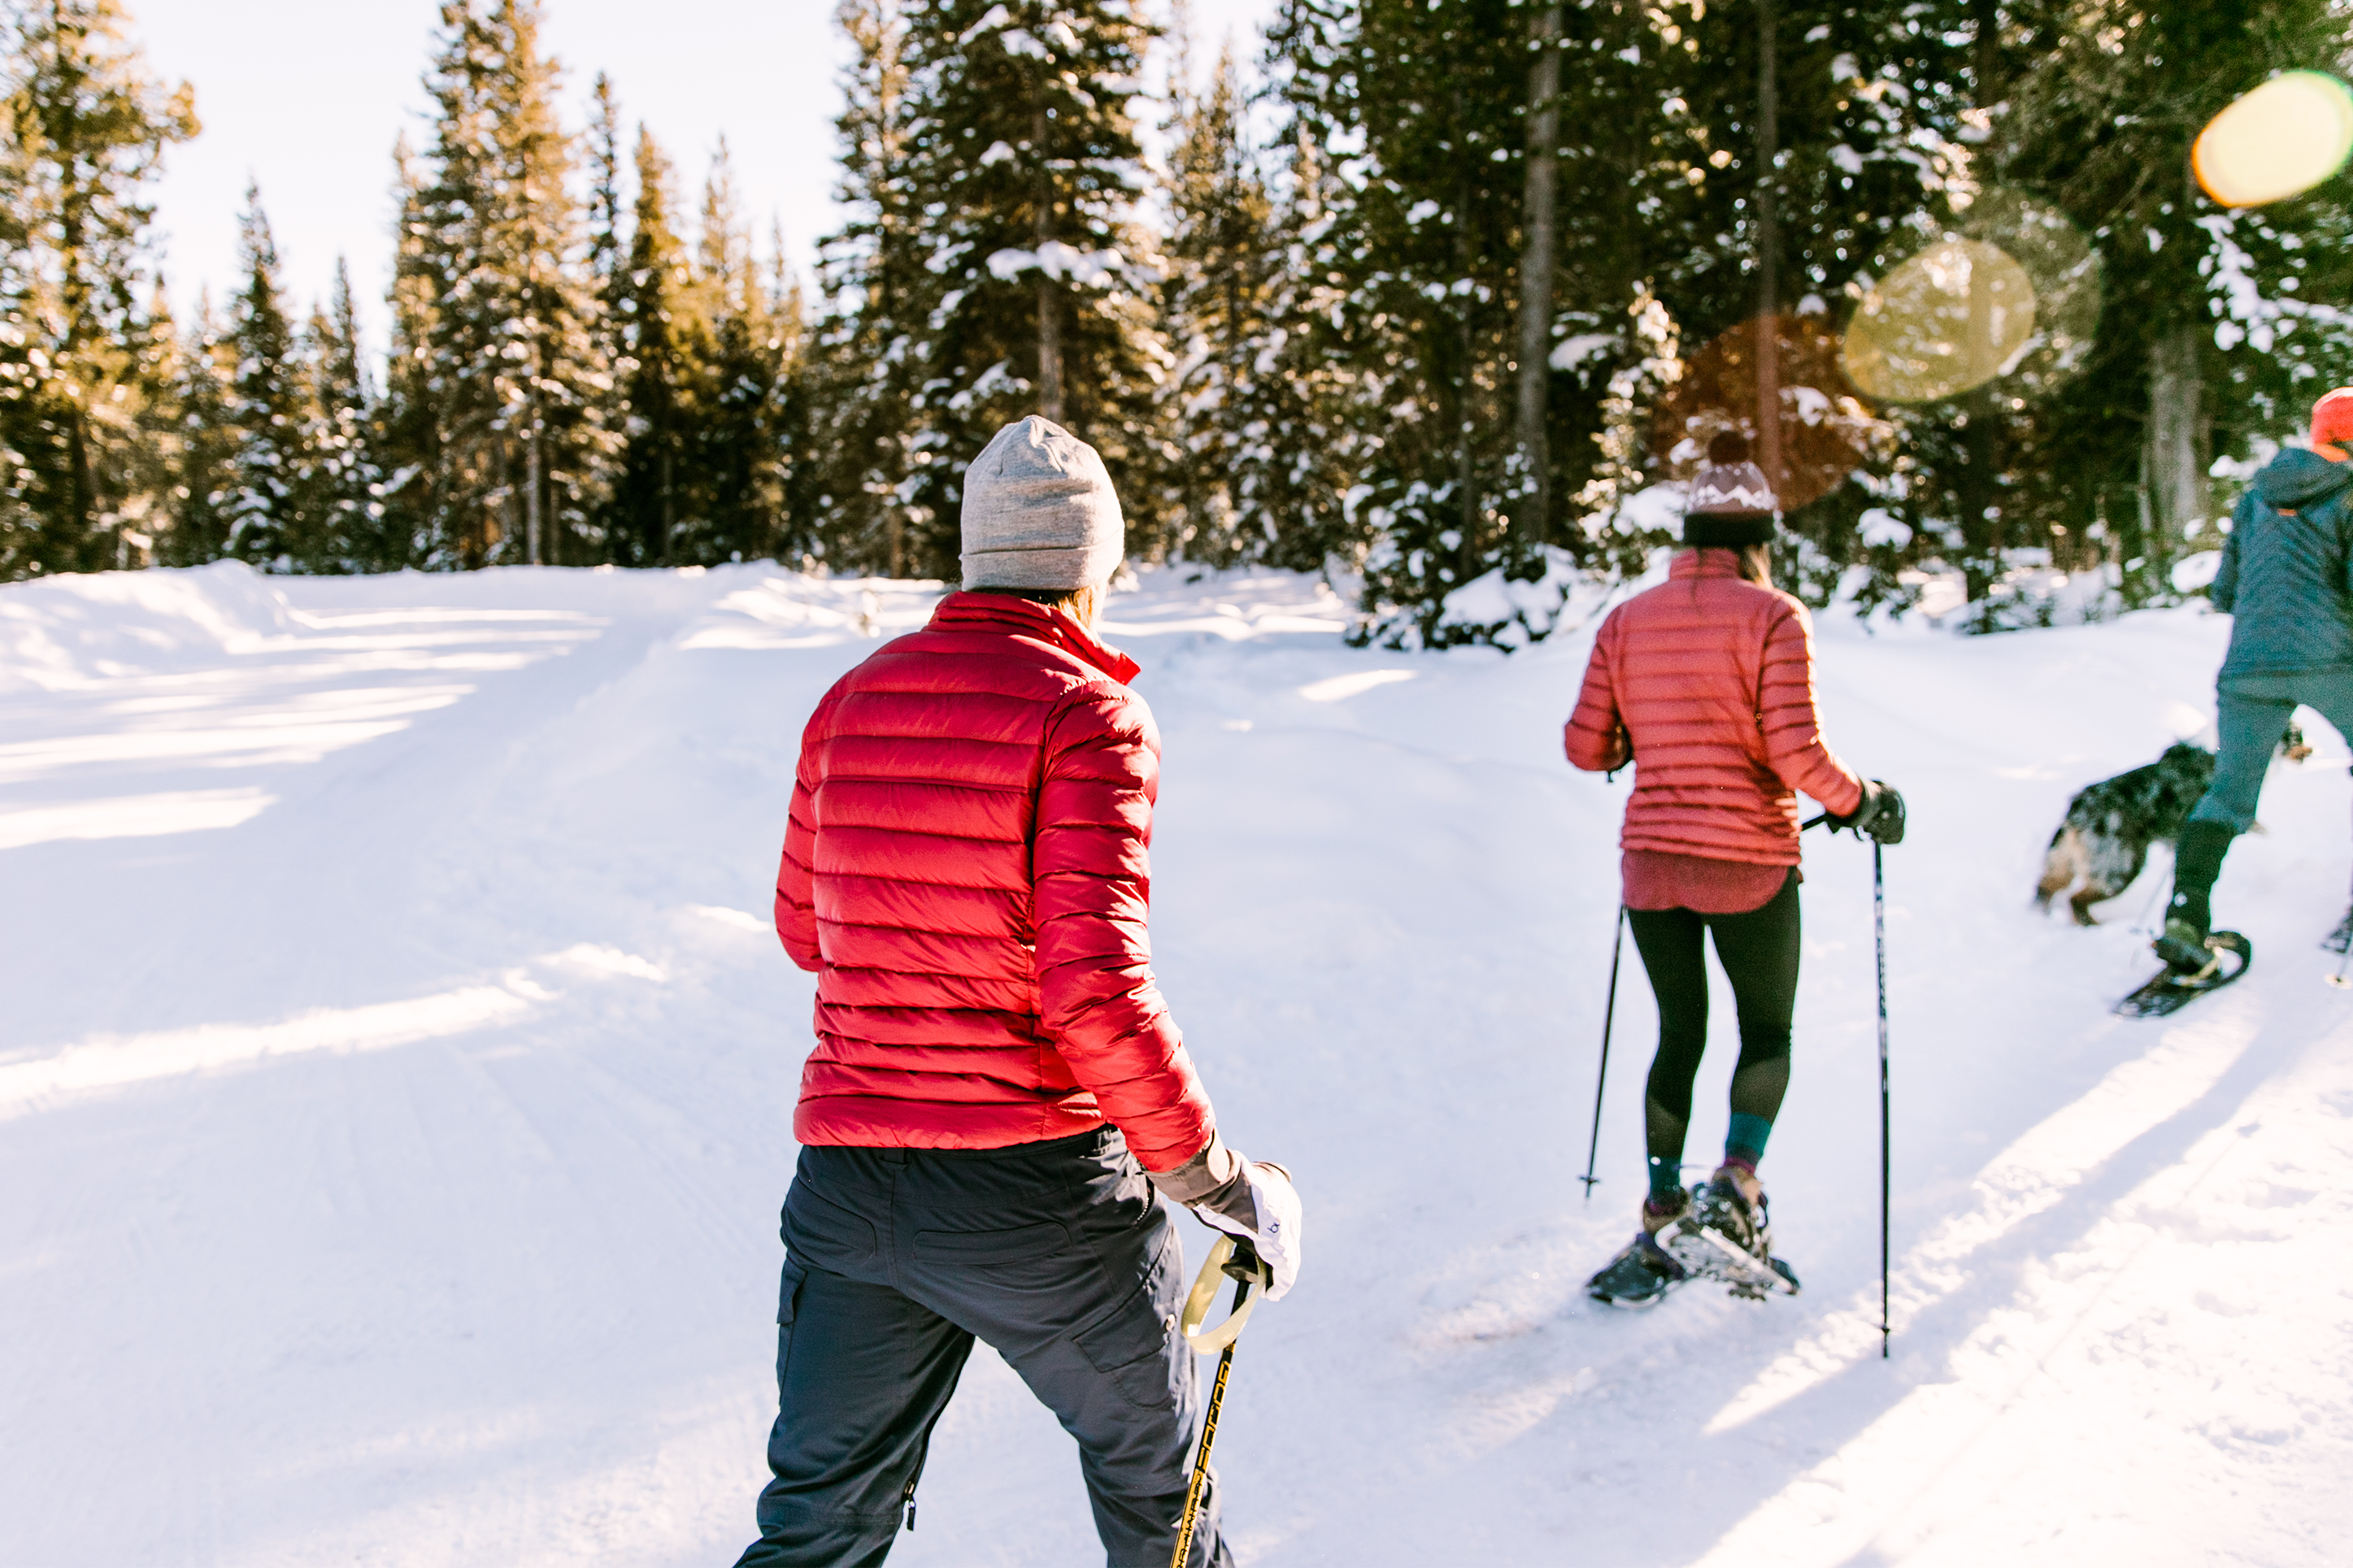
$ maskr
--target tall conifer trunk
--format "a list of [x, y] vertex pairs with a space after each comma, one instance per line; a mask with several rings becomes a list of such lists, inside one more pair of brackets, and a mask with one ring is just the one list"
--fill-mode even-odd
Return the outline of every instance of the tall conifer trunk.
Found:
[[1038, 339], [1039, 409], [1044, 417], [1060, 425], [1064, 419], [1060, 310], [1056, 280], [1044, 263], [1043, 249], [1055, 237], [1053, 183], [1048, 162], [1047, 131], [1050, 124], [1042, 100], [1033, 110], [1031, 148], [1038, 170], [1034, 236], [1040, 260], [1038, 281]]
[[2160, 573], [2179, 553], [2189, 524], [2209, 515], [2208, 475], [2211, 437], [2202, 401], [2201, 348], [2205, 334], [2197, 323], [2189, 323], [2168, 330], [2150, 348], [2149, 411], [2144, 432], [2143, 466], [2151, 535], [2142, 548]]
[[1530, 72], [1521, 268], [1522, 292], [1518, 360], [1517, 435], [1528, 487], [1516, 510], [1514, 529], [1523, 550], [1534, 551], [1548, 537], [1551, 524], [1550, 463], [1546, 426], [1550, 334], [1556, 269], [1556, 199], [1557, 184], [1560, 5], [1550, 5], [1530, 22], [1535, 54]]
[[[1965, 416], [1960, 469], [1955, 488], [1964, 549], [1965, 590], [1971, 603], [1985, 598], [1997, 578], [2008, 542], [2008, 521], [1998, 513], [1997, 480], [2001, 460], [2000, 432], [2001, 395], [1993, 378], [2000, 364], [1992, 330], [1990, 278], [1987, 268], [1971, 265], [1968, 357], [1971, 374], [1987, 377], [1963, 402]], [[1989, 109], [2001, 98], [1998, 0], [1973, 0], [1975, 96], [1980, 108]]]
[[543, 455], [543, 429], [534, 392], [531, 421], [526, 437], [526, 481], [524, 501], [527, 562], [533, 565], [543, 565], [543, 519], [542, 515]]
[[1778, 143], [1778, 83], [1777, 0], [1759, 0], [1757, 217], [1757, 459], [1778, 501], [1784, 489], [1780, 443], [1778, 331], [1774, 324], [1778, 305], [1778, 218], [1775, 186]]

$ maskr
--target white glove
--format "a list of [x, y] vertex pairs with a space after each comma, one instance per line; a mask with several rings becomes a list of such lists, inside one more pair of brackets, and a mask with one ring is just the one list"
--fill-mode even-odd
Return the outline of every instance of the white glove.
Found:
[[1300, 1198], [1285, 1169], [1271, 1163], [1246, 1162], [1246, 1179], [1256, 1226], [1253, 1229], [1205, 1205], [1195, 1205], [1192, 1211], [1205, 1223], [1222, 1232], [1250, 1240], [1271, 1276], [1266, 1300], [1280, 1300], [1295, 1283], [1300, 1265], [1302, 1207]]

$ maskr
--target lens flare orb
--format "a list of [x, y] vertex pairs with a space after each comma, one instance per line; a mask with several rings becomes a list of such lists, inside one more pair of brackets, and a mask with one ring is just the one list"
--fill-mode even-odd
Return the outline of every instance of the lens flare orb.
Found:
[[2218, 204], [2237, 209], [2291, 199], [2326, 181], [2343, 166], [2353, 149], [2353, 90], [2335, 78], [2317, 71], [2299, 70], [2279, 76], [2240, 97], [2210, 121], [2193, 145], [2191, 163], [2201, 188]]
[[[1884, 450], [1894, 432], [1856, 399], [1839, 369], [1839, 339], [1822, 317], [1810, 314], [1788, 314], [1735, 323], [1686, 361], [1679, 378], [1654, 411], [1650, 442], [1660, 473], [1685, 480], [1697, 471], [1712, 437], [1728, 430], [1744, 436], [1784, 513], [1796, 511], [1830, 493], [1862, 463], [1867, 453]], [[1762, 417], [1769, 402], [1774, 416]]]
[[2102, 302], [2101, 261], [2097, 251], [2064, 212], [2048, 203], [2015, 191], [1990, 188], [1980, 191], [1968, 207], [1958, 237], [1994, 244], [2024, 270], [2035, 294], [2034, 336], [2023, 356], [2007, 363], [2002, 377], [2005, 391], [2015, 398], [2040, 399], [2083, 370], [2094, 348]]
[[1840, 363], [1855, 386], [1868, 396], [1890, 403], [1928, 402], [1956, 396], [2004, 374], [2036, 341], [2037, 294], [2026, 269], [1998, 246], [1982, 240], [1947, 237], [1899, 265], [1863, 297], [1845, 332]]

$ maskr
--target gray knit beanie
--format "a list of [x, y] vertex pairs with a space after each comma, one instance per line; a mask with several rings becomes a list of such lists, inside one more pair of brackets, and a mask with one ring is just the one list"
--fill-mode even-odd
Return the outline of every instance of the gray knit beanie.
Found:
[[1001, 429], [965, 475], [961, 512], [963, 584], [965, 588], [1066, 589], [1108, 583], [1124, 555], [1124, 527], [1121, 508], [1103, 463], [1096, 450], [1050, 421], [1033, 415]]

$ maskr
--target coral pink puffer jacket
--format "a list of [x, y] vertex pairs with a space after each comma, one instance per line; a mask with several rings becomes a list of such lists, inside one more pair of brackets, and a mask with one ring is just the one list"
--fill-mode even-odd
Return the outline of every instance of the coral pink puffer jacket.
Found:
[[1732, 552], [1690, 550], [1675, 556], [1668, 582], [1635, 596], [1609, 615], [1598, 635], [1577, 706], [1565, 732], [1568, 760], [1586, 771], [1614, 769], [1631, 760], [1638, 770], [1621, 835], [1621, 847], [1768, 865], [1797, 865], [1800, 860], [1799, 816], [1793, 792], [1801, 790], [1836, 815], [1850, 814], [1862, 801], [1862, 782], [1829, 750], [1820, 735], [1810, 617], [1798, 599], [1740, 578]]
[[1147, 1169], [1172, 1170], [1208, 1146], [1214, 1119], [1208, 1100], [1153, 977], [1146, 932], [1151, 816], [1157, 785], [1158, 736], [1146, 703], [1125, 686], [1137, 668], [1060, 612], [1007, 595], [952, 594], [922, 631], [888, 643], [841, 679], [820, 702], [804, 733], [776, 895], [776, 926], [794, 962], [818, 973], [816, 1046], [805, 1067], [794, 1131], [802, 1144], [984, 1149], [1071, 1136], [1113, 1122]]

